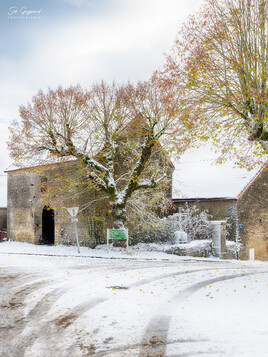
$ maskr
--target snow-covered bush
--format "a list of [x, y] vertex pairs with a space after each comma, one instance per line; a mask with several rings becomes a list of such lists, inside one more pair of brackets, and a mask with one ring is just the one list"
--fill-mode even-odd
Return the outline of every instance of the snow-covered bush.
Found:
[[211, 257], [213, 252], [212, 247], [211, 240], [196, 240], [194, 241], [193, 241], [188, 244], [179, 244], [175, 246], [172, 246], [170, 249], [166, 250], [166, 253], [171, 254], [173, 254], [181, 256], [204, 257]]
[[238, 259], [240, 250], [241, 248], [241, 244], [233, 241], [226, 240], [226, 258], [229, 259]]
[[207, 239], [211, 238], [211, 227], [210, 220], [213, 216], [209, 215], [207, 209], [199, 213], [199, 209], [195, 206], [190, 206], [186, 203], [184, 207], [180, 208], [180, 212], [167, 217], [167, 220], [173, 224], [177, 229], [175, 230], [181, 231], [187, 233], [188, 241], [199, 239]]
[[70, 246], [74, 244], [74, 240], [72, 238], [71, 240], [70, 234], [66, 232], [66, 231], [62, 226], [60, 229], [60, 244], [68, 246]]
[[177, 243], [188, 243], [188, 237], [187, 233], [186, 233], [183, 231], [176, 231], [174, 234], [174, 241], [175, 245]]
[[209, 220], [212, 216], [208, 214], [206, 210], [199, 213], [199, 210], [195, 206], [189, 207], [187, 203], [182, 209], [181, 207], [180, 212], [161, 219], [159, 218], [156, 223], [149, 227], [138, 226], [137, 228], [131, 230], [130, 235], [133, 245], [139, 242], [150, 243], [154, 242], [161, 243], [168, 242], [175, 243], [175, 232], [179, 231], [187, 234], [188, 238], [188, 242], [198, 239], [211, 239], [211, 225]]

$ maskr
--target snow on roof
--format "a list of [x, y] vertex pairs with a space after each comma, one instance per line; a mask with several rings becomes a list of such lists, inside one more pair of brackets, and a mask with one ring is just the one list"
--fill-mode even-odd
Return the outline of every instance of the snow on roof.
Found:
[[238, 197], [239, 198], [243, 197], [242, 196], [246, 191], [251, 184], [257, 179], [260, 174], [268, 168], [268, 161], [266, 161], [259, 169], [247, 184], [242, 190], [239, 194]]
[[[237, 167], [235, 167], [234, 162], [230, 161], [221, 164], [217, 164], [216, 161], [217, 156], [211, 147], [203, 147], [195, 151], [189, 151], [182, 155], [180, 162], [175, 163], [175, 169], [173, 173], [172, 194], [172, 199], [237, 199], [240, 195], [256, 177], [262, 168], [258, 167], [251, 171]], [[1, 184], [0, 187], [0, 200], [3, 206], [6, 204], [6, 183], [2, 186], [2, 198], [1, 195]], [[21, 169], [11, 164], [5, 172]], [[35, 165], [29, 166], [28, 168], [32, 167]]]
[[205, 150], [204, 151], [200, 150], [198, 153], [196, 152], [185, 155], [181, 158], [181, 162], [175, 164], [175, 169], [173, 175], [173, 186], [172, 199], [217, 199], [222, 198], [227, 199], [236, 199], [240, 193], [255, 176], [259, 169], [259, 167], [251, 171], [234, 166], [234, 162], [229, 161], [222, 164], [216, 164], [215, 155]]
[[59, 158], [57, 157], [53, 157], [55, 158], [47, 159], [47, 158], [42, 161], [38, 161], [34, 162], [33, 161], [24, 163], [24, 164], [20, 166], [15, 163], [17, 162], [14, 162], [6, 168], [4, 172], [7, 173], [7, 172], [20, 170], [36, 168], [38, 167], [52, 165], [65, 163], [71, 161], [73, 161], [78, 160], [74, 157], [63, 157]]

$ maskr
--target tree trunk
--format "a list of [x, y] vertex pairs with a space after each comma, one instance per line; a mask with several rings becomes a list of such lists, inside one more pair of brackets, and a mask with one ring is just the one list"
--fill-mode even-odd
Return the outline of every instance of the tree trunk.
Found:
[[112, 210], [113, 220], [113, 225], [115, 229], [124, 229], [125, 227], [127, 218], [126, 213], [125, 205], [114, 205]]
[[[113, 228], [116, 229], [125, 229], [126, 227], [126, 221], [127, 219], [125, 205], [114, 205], [113, 208], [112, 212], [113, 218]], [[126, 241], [124, 240], [114, 240], [113, 242], [113, 246], [118, 247], [126, 247]]]

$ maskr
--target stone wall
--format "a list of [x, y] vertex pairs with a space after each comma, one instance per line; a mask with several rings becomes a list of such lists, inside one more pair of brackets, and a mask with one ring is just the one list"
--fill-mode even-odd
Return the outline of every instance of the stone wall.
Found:
[[234, 241], [236, 240], [237, 224], [237, 199], [205, 200], [191, 200], [189, 201], [180, 199], [182, 200], [175, 199], [174, 202], [175, 208], [175, 212], [179, 212], [179, 207], [184, 207], [186, 202], [188, 203], [189, 207], [196, 206], [200, 212], [207, 210], [210, 215], [212, 216], [211, 220], [218, 221], [226, 221], [226, 239]]
[[[8, 206], [7, 210], [8, 234], [8, 239], [19, 241], [27, 241], [38, 245], [42, 240], [42, 214], [44, 206], [49, 206], [55, 211], [54, 218], [55, 244], [66, 243], [75, 244], [75, 239], [74, 224], [65, 207], [54, 207], [53, 202], [53, 198], [49, 198], [42, 193], [44, 186], [42, 178], [46, 177], [48, 170], [46, 169], [36, 171], [32, 169], [21, 169], [8, 172]], [[83, 218], [82, 213], [77, 215], [79, 220], [77, 224], [78, 234], [85, 241], [89, 242], [92, 238], [89, 234], [88, 226]], [[47, 181], [53, 180], [53, 174], [58, 169], [50, 167]]]
[[26, 174], [25, 170], [17, 170], [8, 173], [8, 212], [7, 216], [8, 226], [8, 238], [12, 240], [23, 241], [29, 241], [33, 243], [35, 242], [34, 227], [33, 204], [31, 200], [36, 194], [36, 178], [32, 173], [28, 172]]
[[7, 208], [0, 208], [0, 231], [6, 231], [7, 229]]
[[243, 247], [240, 254], [240, 259], [249, 259], [249, 248], [255, 248], [255, 259], [268, 261], [268, 168], [266, 168], [251, 185], [247, 188], [238, 201], [238, 224], [242, 227], [238, 229], [238, 235]]

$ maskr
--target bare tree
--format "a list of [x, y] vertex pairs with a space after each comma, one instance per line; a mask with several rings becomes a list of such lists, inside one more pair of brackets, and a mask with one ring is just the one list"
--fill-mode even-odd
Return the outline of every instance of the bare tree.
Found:
[[[163, 76], [165, 85], [174, 84], [184, 93], [184, 112], [191, 116], [202, 124], [207, 123], [211, 129], [209, 134], [217, 140], [222, 139], [225, 144], [223, 151], [232, 148], [239, 154], [242, 149], [238, 142], [240, 137], [244, 145], [246, 141], [253, 143], [252, 147], [255, 154], [268, 154], [268, 89], [267, 85], [268, 73], [268, 0], [205, 0], [204, 6], [200, 10], [196, 16], [191, 16], [178, 35], [173, 52], [168, 58]], [[219, 132], [222, 136], [220, 139]]]
[[178, 120], [177, 115], [179, 109], [176, 101], [170, 100], [174, 97], [171, 92], [159, 88], [156, 77], [149, 82], [138, 83], [136, 87], [130, 84], [119, 86], [114, 83], [110, 86], [103, 83], [93, 85], [89, 90], [84, 90], [79, 86], [66, 89], [49, 90], [46, 94], [40, 91], [32, 98], [32, 104], [20, 107], [21, 123], [14, 123], [11, 128], [11, 138], [9, 142], [10, 155], [21, 165], [46, 164], [50, 162], [73, 159], [83, 170], [83, 184], [90, 182], [95, 189], [104, 192], [110, 203], [115, 228], [124, 227], [127, 218], [126, 207], [128, 201], [134, 193], [154, 188], [165, 178], [164, 167], [159, 166], [154, 168], [150, 163], [156, 149], [161, 147], [172, 148], [172, 143], [180, 141], [179, 150], [185, 150], [190, 140], [193, 128], [190, 123]]

